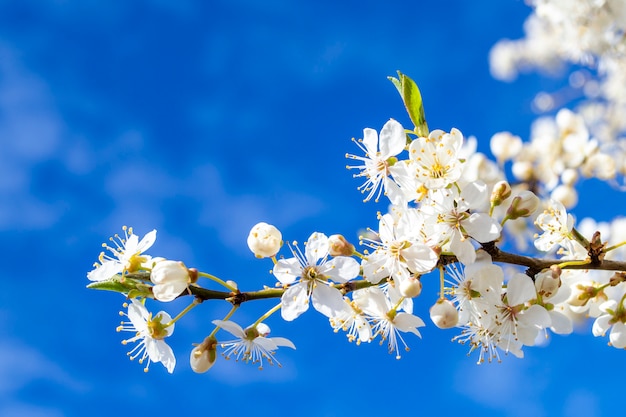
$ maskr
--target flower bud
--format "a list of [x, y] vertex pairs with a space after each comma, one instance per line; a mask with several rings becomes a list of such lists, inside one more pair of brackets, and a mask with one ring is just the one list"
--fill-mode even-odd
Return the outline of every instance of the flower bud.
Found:
[[445, 329], [451, 328], [456, 326], [458, 322], [458, 312], [452, 302], [446, 299], [439, 299], [430, 309], [430, 317], [433, 322], [438, 328]]
[[193, 371], [197, 373], [203, 373], [209, 370], [215, 363], [217, 355], [217, 340], [213, 337], [206, 337], [202, 343], [197, 345], [191, 352], [190, 357], [190, 365]]
[[353, 256], [355, 247], [350, 243], [340, 234], [336, 234], [329, 237], [329, 246], [330, 244], [329, 254], [334, 257], [335, 256]]
[[540, 203], [539, 199], [533, 192], [526, 190], [522, 191], [515, 197], [513, 199], [510, 206], [507, 211], [506, 215], [509, 219], [513, 220], [522, 217], [527, 217], [533, 214], [537, 209]]
[[494, 207], [498, 206], [506, 199], [511, 195], [511, 187], [507, 181], [498, 181], [494, 186], [492, 192], [490, 201], [492, 206]]
[[422, 290], [422, 284], [419, 279], [419, 275], [415, 275], [417, 276], [412, 276], [407, 279], [401, 281], [399, 286], [399, 290], [402, 296], [409, 298], [413, 298], [419, 296]]
[[544, 297], [549, 298], [555, 295], [561, 285], [560, 275], [561, 273], [561, 269], [557, 265], [553, 265], [550, 269], [546, 269], [535, 275], [535, 286], [537, 293]]
[[182, 262], [168, 260], [164, 260], [155, 264], [150, 275], [150, 280], [155, 284], [152, 288], [153, 295], [158, 301], [169, 302], [176, 298], [186, 289], [190, 282], [190, 275], [188, 270]]
[[252, 228], [247, 239], [248, 246], [257, 258], [271, 257], [277, 254], [282, 244], [282, 234], [275, 226], [262, 222], [260, 222]]

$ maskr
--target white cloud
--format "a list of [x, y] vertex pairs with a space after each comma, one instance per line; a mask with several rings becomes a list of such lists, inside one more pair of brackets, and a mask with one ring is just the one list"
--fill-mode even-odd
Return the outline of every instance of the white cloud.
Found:
[[83, 392], [86, 388], [85, 384], [70, 375], [62, 368], [33, 347], [26, 345], [21, 341], [4, 338], [0, 343], [0, 396], [7, 397], [17, 392], [28, 384], [36, 380], [46, 380], [62, 386], [70, 391]]

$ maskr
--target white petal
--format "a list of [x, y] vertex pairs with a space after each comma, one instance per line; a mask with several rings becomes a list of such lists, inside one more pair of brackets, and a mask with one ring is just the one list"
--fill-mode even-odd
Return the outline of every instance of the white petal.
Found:
[[327, 262], [319, 269], [323, 274], [328, 276], [332, 281], [342, 283], [346, 282], [356, 277], [360, 271], [360, 264], [353, 258], [345, 256], [338, 256]]
[[489, 200], [489, 196], [486, 184], [481, 181], [477, 181], [468, 184], [463, 187], [461, 194], [461, 198], [466, 201], [470, 208], [474, 210], [480, 210], [488, 206]]
[[281, 259], [277, 262], [272, 271], [274, 275], [281, 283], [286, 284], [290, 284], [294, 282], [302, 273], [302, 267], [299, 262], [297, 258], [293, 258], [285, 259]]
[[324, 233], [314, 232], [309, 238], [306, 244], [305, 249], [305, 255], [308, 265], [316, 265], [317, 261], [327, 256], [330, 247], [329, 244], [328, 238]]
[[94, 281], [104, 281], [110, 279], [116, 275], [122, 272], [123, 266], [120, 262], [116, 261], [105, 261], [104, 263], [88, 273], [87, 276], [89, 280]]
[[142, 253], [151, 247], [154, 243], [156, 239], [156, 233], [157, 233], [156, 229], [155, 229], [150, 232], [146, 234], [138, 244], [137, 243], [136, 251]]
[[330, 318], [336, 316], [337, 312], [341, 311], [344, 305], [343, 296], [339, 290], [331, 286], [320, 283], [316, 283], [312, 293], [312, 300], [314, 308], [321, 313]]
[[363, 278], [372, 283], [375, 284], [379, 283], [382, 279], [389, 275], [389, 271], [383, 267], [388, 259], [385, 254], [378, 251], [376, 251], [372, 254], [366, 259], [362, 262], [363, 272]]
[[472, 213], [469, 218], [462, 222], [462, 225], [468, 235], [482, 243], [493, 241], [500, 237], [501, 227], [497, 221], [485, 213]]
[[461, 233], [455, 230], [450, 243], [450, 249], [460, 261], [464, 264], [471, 264], [475, 261], [476, 255], [475, 249], [468, 238], [461, 238]]
[[524, 303], [532, 299], [536, 298], [536, 291], [532, 279], [526, 275], [521, 273], [517, 273], [507, 282], [507, 294], [508, 304], [511, 306], [516, 306]]
[[232, 321], [217, 320], [213, 320], [211, 323], [227, 331], [233, 335], [238, 338], [245, 338], [245, 333], [242, 327], [238, 324]]
[[304, 283], [299, 283], [288, 288], [283, 294], [281, 298], [281, 317], [285, 320], [290, 322], [309, 309], [309, 302], [307, 290], [307, 285]]
[[177, 298], [180, 294], [184, 292], [187, 287], [187, 282], [174, 281], [167, 283], [163, 284], [159, 284], [152, 287], [152, 291], [155, 298], [156, 299], [163, 302], [169, 302]]
[[354, 291], [353, 294], [353, 301], [368, 315], [380, 318], [381, 317], [385, 317], [387, 312], [390, 308], [385, 295], [378, 287], [371, 287], [366, 289]]
[[612, 345], [617, 348], [621, 349], [626, 347], [626, 326], [623, 322], [618, 322], [614, 324], [609, 337]]
[[404, 148], [406, 144], [406, 137], [404, 129], [400, 123], [393, 119], [388, 120], [380, 131], [379, 146], [381, 156], [386, 159], [392, 156], [398, 155]]
[[543, 329], [547, 328], [551, 326], [551, 320], [550, 315], [544, 307], [535, 304], [531, 306], [520, 314], [520, 322], [527, 326], [531, 326], [539, 329]]
[[147, 330], [146, 324], [149, 314], [145, 306], [140, 302], [135, 299], [132, 299], [128, 307], [127, 315], [132, 324], [137, 331]]
[[410, 270], [415, 273], [425, 273], [431, 271], [436, 265], [438, 261], [438, 255], [428, 246], [423, 244], [415, 243], [401, 253], [406, 260], [406, 262]]
[[571, 319], [566, 315], [554, 310], [549, 312], [551, 321], [551, 325], [550, 328], [554, 333], [564, 335], [572, 333], [573, 329], [573, 324]]
[[289, 347], [293, 349], [297, 349], [296, 348], [292, 341], [286, 338], [280, 337], [274, 337], [270, 339], [272, 340], [272, 342], [277, 346]]
[[154, 362], [161, 362], [166, 368], [169, 373], [173, 372], [176, 362], [176, 360], [173, 351], [169, 345], [162, 340], [153, 340], [153, 343], [146, 343], [146, 349], [149, 355], [150, 359]]
[[369, 128], [365, 128], [363, 131], [363, 143], [367, 151], [367, 155], [365, 155], [371, 159], [376, 158], [378, 151], [378, 134], [376, 130]]
[[398, 313], [394, 319], [393, 322], [396, 328], [404, 332], [410, 332], [415, 334], [421, 338], [420, 332], [416, 329], [419, 327], [423, 327], [425, 324], [422, 319], [418, 317], [408, 313]]

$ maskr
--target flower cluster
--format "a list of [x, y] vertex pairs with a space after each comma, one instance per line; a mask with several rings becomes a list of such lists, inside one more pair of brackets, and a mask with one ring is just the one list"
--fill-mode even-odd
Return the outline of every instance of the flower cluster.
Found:
[[[386, 211], [377, 211], [376, 222], [353, 243], [342, 235], [313, 232], [302, 246], [293, 240], [284, 245], [280, 229], [264, 222], [253, 225], [246, 241], [255, 258], [272, 262], [271, 275], [259, 290], [245, 291], [235, 282], [187, 267], [183, 262], [147, 255], [157, 238], [155, 229], [140, 239], [131, 228], [123, 227], [123, 236], [114, 235], [87, 276], [90, 288], [113, 291], [126, 295], [124, 320], [117, 329], [133, 333], [123, 344], [136, 343], [127, 355], [141, 363], [161, 363], [171, 374], [177, 361], [173, 351], [164, 340], [172, 336], [176, 323], [204, 301], [219, 300], [232, 306], [226, 316], [203, 321], [212, 327], [201, 343], [194, 344], [189, 353], [190, 368], [201, 374], [215, 366], [220, 350], [223, 358], [258, 365], [281, 365], [275, 354], [280, 347], [296, 348], [289, 339], [270, 336], [269, 319], [277, 312], [284, 321], [293, 322], [312, 309], [327, 317], [331, 329], [358, 345], [377, 341], [398, 359], [409, 347], [411, 334], [420, 337], [425, 321], [414, 313], [414, 305], [429, 306], [430, 321], [438, 328], [456, 332], [452, 339], [478, 352], [478, 363], [499, 361], [507, 354], [523, 358], [525, 346], [542, 345], [551, 334], [568, 335], [583, 318], [592, 319], [591, 334], [606, 338], [613, 347], [626, 349], [626, 219], [601, 224], [587, 218], [577, 223], [571, 211], [579, 199], [576, 187], [581, 176], [613, 181], [626, 172], [626, 148], [618, 138], [626, 129], [625, 51], [626, 7], [618, 0], [533, 0], [534, 14], [527, 20], [525, 40], [501, 42], [492, 51], [492, 71], [501, 78], [511, 78], [523, 65], [553, 67], [563, 61], [597, 66], [598, 83], [584, 91], [587, 97], [576, 110], [562, 109], [553, 117], [538, 119], [527, 142], [509, 132], [492, 135], [490, 146], [495, 162], [477, 151], [477, 141], [455, 128], [428, 130], [420, 92], [413, 80], [400, 73], [390, 79], [398, 90], [413, 125], [411, 129], [390, 118], [380, 129], [366, 128], [356, 143], [358, 152], [345, 154], [365, 203], [387, 202]], [[246, 328], [230, 319], [245, 302], [273, 300], [273, 306]], [[192, 298], [192, 302], [174, 317], [162, 310], [153, 316], [147, 304]], [[422, 281], [438, 281], [438, 295], [423, 293]], [[579, 72], [571, 82], [591, 85]], [[515, 181], [506, 180], [509, 172]]]
[[541, 118], [533, 127], [532, 139], [524, 147], [519, 156], [516, 176], [524, 182], [529, 175], [543, 182], [554, 198], [571, 208], [577, 202], [574, 187], [579, 175], [611, 180], [625, 173], [624, 157], [626, 152], [621, 139], [626, 130], [626, 122], [623, 115], [626, 110], [626, 59], [624, 37], [626, 26], [626, 3], [619, 0], [577, 0], [528, 0], [534, 9], [524, 25], [526, 36], [519, 40], [502, 40], [493, 47], [490, 56], [491, 70], [496, 79], [513, 80], [519, 71], [537, 68], [556, 73], [571, 63], [581, 68], [569, 76], [569, 90], [551, 94], [542, 92], [535, 98], [535, 109], [541, 112], [551, 111], [573, 97], [578, 104], [574, 112], [564, 109], [560, 110], [556, 118]]

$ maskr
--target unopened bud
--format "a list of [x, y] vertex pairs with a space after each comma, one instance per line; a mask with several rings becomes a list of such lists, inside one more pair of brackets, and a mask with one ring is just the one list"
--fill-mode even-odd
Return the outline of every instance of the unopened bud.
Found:
[[247, 243], [250, 249], [255, 255], [258, 258], [271, 257], [277, 254], [282, 244], [282, 234], [275, 226], [262, 222], [260, 222], [252, 228], [247, 239]]
[[215, 363], [217, 355], [217, 340], [212, 336], [205, 338], [203, 342], [192, 349], [190, 356], [190, 364], [193, 371], [197, 373], [203, 373], [209, 370]]
[[403, 297], [412, 298], [416, 297], [420, 295], [422, 290], [422, 284], [419, 279], [419, 275], [415, 276], [412, 276], [407, 279], [401, 281], [399, 286], [399, 290]]
[[507, 181], [498, 181], [494, 186], [492, 192], [490, 201], [492, 206], [494, 207], [498, 206], [506, 199], [511, 195], [511, 187]]
[[522, 217], [527, 217], [531, 215], [536, 211], [539, 206], [540, 202], [539, 198], [532, 192], [527, 190], [522, 191], [515, 197], [513, 199], [510, 206], [507, 211], [506, 215], [509, 219], [513, 220]]
[[355, 246], [350, 243], [340, 234], [336, 234], [329, 237], [329, 246], [330, 244], [329, 254], [332, 256], [351, 256], [354, 254]]
[[452, 302], [446, 299], [439, 299], [430, 309], [430, 317], [433, 322], [438, 328], [445, 329], [451, 328], [456, 326], [458, 322], [458, 312]]
[[156, 263], [151, 272], [150, 279], [154, 285], [152, 289], [153, 294], [156, 299], [163, 302], [168, 302], [173, 300], [179, 296], [188, 286], [190, 282], [190, 276], [189, 271], [182, 262], [168, 260], [164, 260]]

